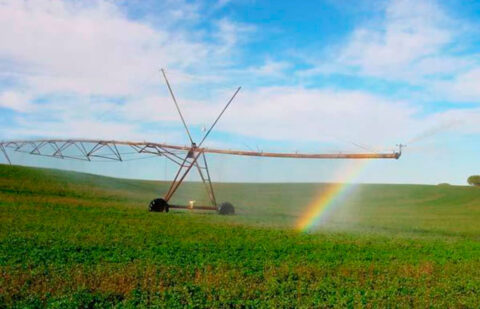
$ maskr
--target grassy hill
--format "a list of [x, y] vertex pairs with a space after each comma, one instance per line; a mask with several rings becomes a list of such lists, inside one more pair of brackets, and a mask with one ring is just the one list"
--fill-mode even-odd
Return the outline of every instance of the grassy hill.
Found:
[[[219, 202], [227, 200], [235, 204], [238, 215], [222, 216], [211, 213], [176, 211], [168, 213], [147, 213], [147, 203], [165, 191], [168, 183], [118, 179], [71, 172], [0, 165], [0, 306], [34, 307], [43, 306], [60, 307], [97, 306], [151, 306], [176, 307], [261, 306], [265, 307], [318, 306], [396, 306], [477, 307], [480, 291], [480, 190], [471, 187], [404, 185], [360, 185], [341, 201], [323, 224], [314, 232], [302, 233], [294, 229], [295, 223], [309, 204], [327, 188], [329, 184], [215, 184]], [[205, 199], [201, 183], [188, 183], [178, 194], [176, 202]]]

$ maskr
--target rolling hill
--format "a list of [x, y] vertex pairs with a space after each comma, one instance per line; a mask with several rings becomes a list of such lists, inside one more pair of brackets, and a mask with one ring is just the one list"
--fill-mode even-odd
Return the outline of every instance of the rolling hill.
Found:
[[[480, 291], [480, 190], [472, 187], [408, 185], [358, 185], [339, 201], [316, 229], [306, 232], [295, 229], [298, 219], [314, 201], [328, 189], [329, 184], [249, 184], [216, 183], [215, 187], [219, 201], [230, 201], [236, 205], [236, 216], [222, 216], [209, 212], [172, 211], [168, 213], [150, 213], [145, 210], [148, 202], [166, 190], [169, 183], [120, 179], [56, 170], [0, 165], [0, 305], [17, 307], [58, 306], [123, 306], [198, 307], [243, 306], [274, 307], [359, 306], [476, 307]], [[187, 183], [176, 198], [178, 202], [204, 198], [201, 183]]]

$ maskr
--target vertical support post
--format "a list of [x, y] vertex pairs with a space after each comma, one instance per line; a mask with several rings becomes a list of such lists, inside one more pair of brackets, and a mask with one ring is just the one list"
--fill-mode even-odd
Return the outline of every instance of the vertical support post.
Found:
[[214, 193], [213, 186], [211, 181], [211, 177], [209, 171], [205, 153], [203, 152], [202, 152], [206, 173], [207, 174], [208, 184], [210, 189], [209, 191], [211, 195], [211, 198], [213, 206], [216, 207], [217, 205], [216, 198]]
[[202, 151], [202, 155], [204, 160], [207, 177], [204, 177], [204, 176], [199, 163], [197, 162], [196, 161], [196, 166], [200, 176], [210, 200], [211, 205], [216, 208], [216, 201], [215, 197], [211, 183], [210, 176], [208, 172], [208, 167], [206, 164], [205, 156], [203, 152]]

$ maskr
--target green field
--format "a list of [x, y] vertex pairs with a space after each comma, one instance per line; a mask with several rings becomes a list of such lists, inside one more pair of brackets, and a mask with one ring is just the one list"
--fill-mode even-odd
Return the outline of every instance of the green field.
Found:
[[[305, 233], [295, 230], [295, 223], [310, 202], [329, 185], [323, 184], [215, 184], [219, 200], [234, 202], [237, 212], [236, 216], [221, 216], [211, 213], [172, 211], [168, 213], [150, 213], [145, 210], [148, 202], [165, 190], [167, 183], [118, 179], [71, 172], [0, 165], [0, 307], [123, 307], [156, 306], [169, 308], [182, 307], [411, 307], [480, 307], [480, 189], [471, 187], [407, 185], [358, 185], [316, 231]], [[179, 202], [203, 195], [201, 184], [188, 182], [177, 198]]]

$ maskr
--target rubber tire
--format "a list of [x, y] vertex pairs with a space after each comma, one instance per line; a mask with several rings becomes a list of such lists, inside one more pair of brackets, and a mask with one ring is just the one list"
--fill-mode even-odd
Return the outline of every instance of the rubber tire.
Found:
[[169, 212], [169, 206], [167, 202], [162, 198], [158, 198], [151, 201], [148, 207], [148, 210], [151, 212]]
[[218, 214], [223, 215], [233, 215], [235, 214], [235, 210], [233, 205], [231, 203], [227, 202], [222, 202], [218, 207]]

